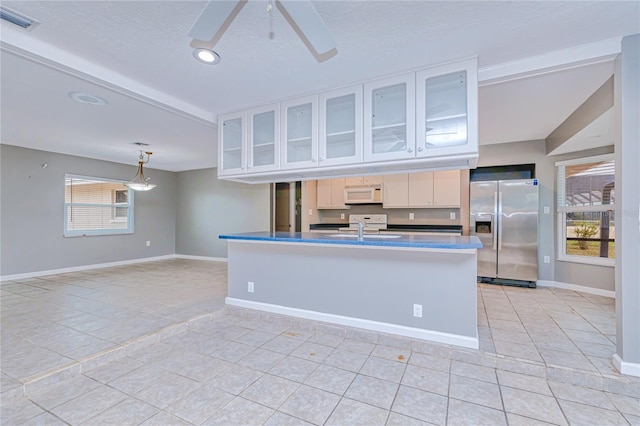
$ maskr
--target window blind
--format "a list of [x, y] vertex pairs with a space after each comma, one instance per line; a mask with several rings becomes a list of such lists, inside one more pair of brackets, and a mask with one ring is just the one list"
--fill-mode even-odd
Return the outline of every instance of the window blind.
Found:
[[133, 191], [123, 186], [122, 181], [118, 181], [106, 179], [72, 175], [65, 175], [64, 232], [65, 236], [94, 235], [101, 235], [133, 232]]

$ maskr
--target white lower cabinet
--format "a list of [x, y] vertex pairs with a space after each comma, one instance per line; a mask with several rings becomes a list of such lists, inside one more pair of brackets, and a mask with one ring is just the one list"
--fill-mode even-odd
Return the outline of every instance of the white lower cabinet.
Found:
[[383, 208], [460, 208], [460, 171], [455, 169], [450, 171], [426, 172], [392, 175], [385, 175], [383, 185]]
[[317, 180], [317, 209], [343, 209], [350, 208], [344, 204], [344, 196], [345, 178], [338, 178], [334, 179]]

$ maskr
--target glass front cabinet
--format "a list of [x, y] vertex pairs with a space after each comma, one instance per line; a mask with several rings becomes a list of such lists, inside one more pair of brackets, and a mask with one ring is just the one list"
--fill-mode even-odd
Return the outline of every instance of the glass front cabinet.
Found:
[[363, 161], [362, 146], [363, 140], [362, 136], [363, 130], [362, 126], [363, 120], [363, 89], [362, 84], [319, 94], [319, 124], [318, 128], [319, 134], [319, 166], [329, 166], [358, 163]]
[[477, 58], [466, 60], [423, 70], [416, 73], [416, 153], [418, 157], [435, 157], [469, 153], [478, 151], [477, 90]]
[[247, 133], [246, 128], [246, 113], [242, 112], [218, 116], [218, 126], [218, 156], [219, 160], [218, 175], [221, 176], [233, 175], [245, 173], [246, 169], [246, 153], [245, 155]]
[[399, 76], [378, 80], [364, 84], [364, 162], [370, 162], [389, 160], [395, 160], [415, 158], [415, 73], [408, 73]]
[[318, 166], [318, 131], [317, 108], [317, 95], [313, 95], [288, 101], [281, 103], [282, 124], [281, 169], [293, 169], [313, 167]]
[[248, 135], [248, 146], [247, 153], [248, 157], [247, 166], [247, 172], [258, 172], [278, 170], [280, 166], [279, 150], [280, 126], [280, 113], [279, 104], [275, 104], [249, 110], [247, 114], [249, 134]]

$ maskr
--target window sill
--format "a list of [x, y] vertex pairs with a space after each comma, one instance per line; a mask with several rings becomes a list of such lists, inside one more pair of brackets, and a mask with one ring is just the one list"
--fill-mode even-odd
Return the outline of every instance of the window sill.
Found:
[[573, 263], [586, 264], [594, 266], [611, 267], [615, 267], [615, 259], [605, 258], [597, 258], [593, 257], [591, 258], [587, 257], [573, 256], [568, 256], [560, 256], [557, 261]]

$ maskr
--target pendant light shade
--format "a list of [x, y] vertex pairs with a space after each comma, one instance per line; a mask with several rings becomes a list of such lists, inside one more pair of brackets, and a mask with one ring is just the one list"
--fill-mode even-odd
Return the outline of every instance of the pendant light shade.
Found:
[[[147, 191], [153, 189], [157, 185], [149, 183], [150, 178], [145, 178], [143, 170], [143, 165], [149, 162], [149, 159], [152, 152], [146, 152], [140, 151], [138, 163], [138, 169], [136, 175], [128, 182], [122, 183], [127, 187], [137, 191]], [[147, 157], [145, 162], [144, 155], [145, 153]]]

